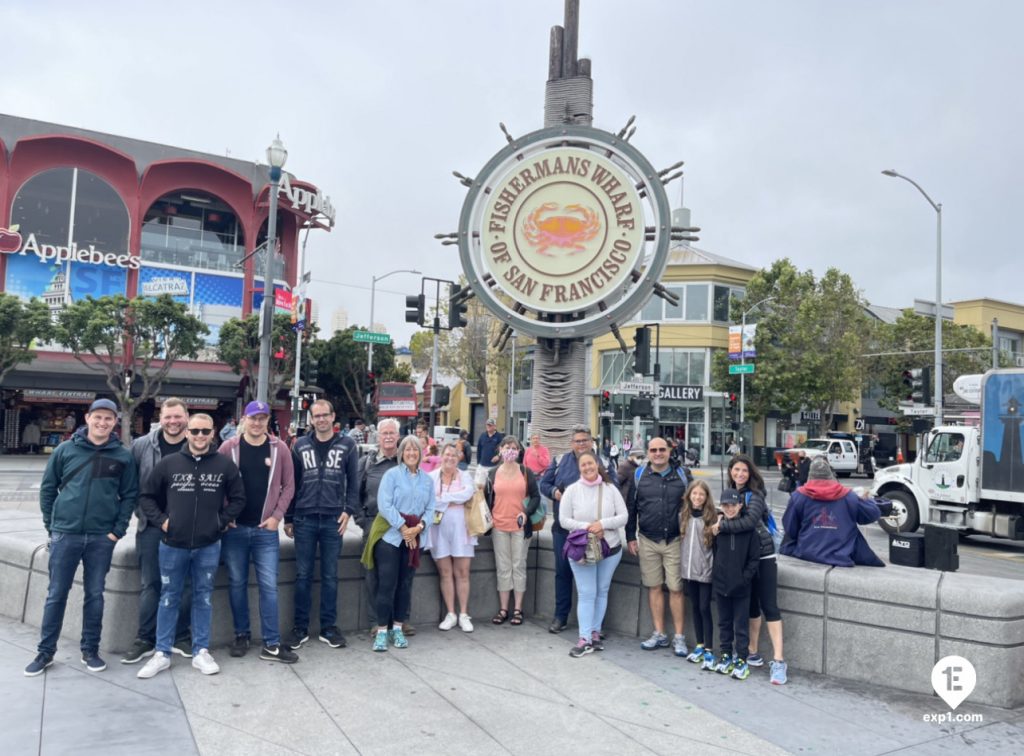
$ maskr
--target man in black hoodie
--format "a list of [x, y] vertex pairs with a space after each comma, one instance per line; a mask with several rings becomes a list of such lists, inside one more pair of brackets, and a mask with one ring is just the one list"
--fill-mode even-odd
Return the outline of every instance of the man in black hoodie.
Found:
[[192, 666], [207, 675], [219, 672], [219, 667], [208, 652], [212, 614], [211, 597], [214, 577], [219, 563], [222, 531], [244, 510], [246, 500], [245, 489], [238, 468], [229, 457], [217, 454], [212, 448], [214, 424], [210, 415], [196, 413], [188, 420], [188, 448], [163, 458], [156, 466], [140, 498], [140, 505], [151, 526], [158, 527], [165, 533], [159, 552], [162, 588], [157, 617], [156, 652], [138, 674], [138, 678], [150, 678], [169, 667], [171, 648], [175, 635], [181, 594], [187, 573], [191, 574], [193, 590], [192, 617], [193, 656]]

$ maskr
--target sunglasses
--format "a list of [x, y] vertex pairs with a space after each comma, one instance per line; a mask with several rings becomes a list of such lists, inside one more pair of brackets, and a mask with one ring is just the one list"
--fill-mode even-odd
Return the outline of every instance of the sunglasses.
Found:
[[202, 435], [207, 437], [213, 433], [213, 428], [189, 428], [188, 433], [194, 436]]

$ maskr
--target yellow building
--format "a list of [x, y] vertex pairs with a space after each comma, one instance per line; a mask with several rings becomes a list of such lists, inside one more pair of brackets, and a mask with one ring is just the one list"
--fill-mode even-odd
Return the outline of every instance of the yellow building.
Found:
[[954, 323], [973, 326], [983, 333], [992, 335], [993, 319], [997, 321], [998, 330], [997, 334], [998, 348], [1018, 366], [1024, 366], [1024, 305], [1005, 302], [987, 298], [981, 298], [950, 303], [954, 311]]
[[[725, 419], [722, 398], [708, 395], [713, 350], [727, 349], [730, 301], [735, 297], [744, 298], [746, 283], [759, 271], [755, 267], [681, 243], [670, 251], [668, 266], [661, 280], [667, 289], [680, 298], [677, 307], [654, 295], [632, 322], [621, 328], [629, 349], [633, 350], [633, 336], [638, 325], [660, 324], [660, 349], [656, 350], [657, 334], [652, 330], [651, 360], [660, 364], [660, 404], [657, 424], [649, 417], [633, 418], [628, 410], [633, 395], [623, 383], [634, 382], [632, 354], [623, 354], [614, 336], [609, 334], [593, 340], [590, 364], [593, 395], [590, 415], [593, 432], [620, 445], [628, 438], [633, 445], [655, 435], [672, 437], [700, 450], [702, 461], [706, 463], [721, 454], [730, 437], [736, 434]], [[601, 413], [605, 390], [609, 392], [610, 408]]]

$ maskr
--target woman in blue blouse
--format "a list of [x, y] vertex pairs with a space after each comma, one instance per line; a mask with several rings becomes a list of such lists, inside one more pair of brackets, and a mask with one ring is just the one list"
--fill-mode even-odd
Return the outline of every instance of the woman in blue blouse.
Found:
[[373, 561], [378, 577], [376, 612], [378, 625], [373, 646], [373, 651], [386, 651], [389, 638], [394, 648], [405, 648], [409, 645], [402, 628], [410, 613], [412, 579], [420, 558], [420, 537], [433, 521], [435, 504], [434, 488], [430, 476], [419, 469], [422, 454], [418, 439], [408, 435], [398, 446], [400, 464], [384, 473], [378, 492], [378, 516], [371, 529], [368, 546], [372, 551]]

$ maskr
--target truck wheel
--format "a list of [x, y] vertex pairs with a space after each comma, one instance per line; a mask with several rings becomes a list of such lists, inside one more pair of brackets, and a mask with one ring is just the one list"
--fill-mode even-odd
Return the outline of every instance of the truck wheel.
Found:
[[917, 531], [919, 524], [919, 513], [917, 503], [912, 495], [902, 490], [895, 490], [882, 493], [881, 497], [893, 501], [893, 509], [891, 517], [879, 519], [879, 524], [887, 533], [897, 533], [902, 532], [911, 533]]

